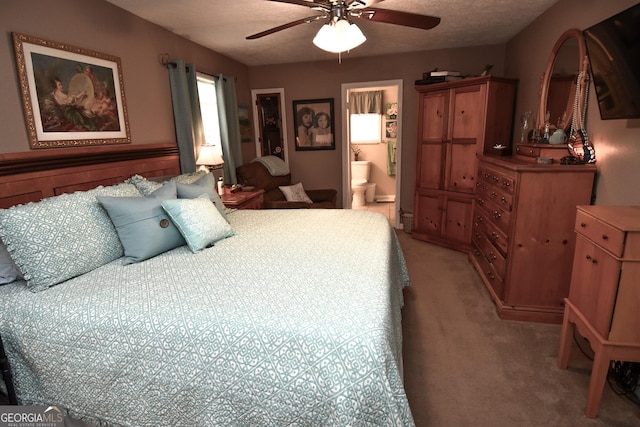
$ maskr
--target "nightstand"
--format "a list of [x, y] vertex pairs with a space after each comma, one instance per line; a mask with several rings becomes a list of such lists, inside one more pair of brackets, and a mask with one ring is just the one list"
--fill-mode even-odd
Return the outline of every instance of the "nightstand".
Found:
[[640, 315], [637, 310], [640, 303], [640, 216], [640, 206], [592, 206], [577, 206], [575, 229], [577, 236], [569, 296], [565, 301], [565, 310], [558, 361], [559, 368], [566, 370], [575, 329], [584, 337], [588, 339], [594, 355], [585, 411], [587, 417], [596, 418], [598, 411], [611, 360], [640, 362]]
[[264, 204], [263, 196], [264, 190], [261, 189], [253, 191], [241, 191], [233, 193], [225, 193], [221, 198], [222, 201], [227, 208], [234, 209], [245, 209], [258, 210], [263, 208]]

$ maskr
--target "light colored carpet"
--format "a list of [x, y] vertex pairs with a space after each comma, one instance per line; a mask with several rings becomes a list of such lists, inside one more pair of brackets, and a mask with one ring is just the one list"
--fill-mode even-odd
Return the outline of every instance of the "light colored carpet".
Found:
[[[412, 286], [405, 290], [405, 306], [403, 310], [403, 331], [405, 386], [417, 427], [492, 426], [640, 426], [640, 409], [626, 399], [616, 395], [606, 385], [598, 419], [589, 419], [584, 414], [591, 362], [574, 344], [567, 371], [556, 368], [561, 325], [499, 320], [490, 296], [465, 254], [412, 239], [408, 233], [398, 230], [398, 236], [408, 265]], [[588, 343], [579, 337], [582, 346], [590, 353]]]

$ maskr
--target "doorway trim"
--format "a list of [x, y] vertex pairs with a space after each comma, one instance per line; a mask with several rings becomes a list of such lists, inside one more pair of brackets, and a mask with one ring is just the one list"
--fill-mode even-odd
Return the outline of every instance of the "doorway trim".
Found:
[[401, 228], [400, 223], [401, 218], [399, 213], [401, 204], [401, 162], [402, 132], [403, 114], [402, 110], [403, 102], [403, 79], [351, 83], [343, 83], [341, 86], [341, 98], [342, 136], [342, 147], [343, 205], [345, 209], [351, 209], [351, 172], [350, 163], [351, 159], [349, 131], [348, 102], [348, 91], [354, 89], [360, 89], [372, 87], [396, 87], [398, 98], [398, 130], [396, 142], [396, 172], [395, 219], [395, 228]]
[[257, 95], [266, 94], [271, 94], [278, 93], [280, 100], [280, 112], [283, 143], [283, 147], [285, 154], [285, 163], [289, 166], [289, 156], [287, 140], [287, 130], [286, 115], [284, 110], [286, 103], [285, 99], [284, 88], [272, 88], [270, 89], [252, 89], [251, 91], [253, 118], [256, 155], [258, 157], [262, 157], [262, 152], [260, 138], [260, 129], [259, 116], [257, 106]]

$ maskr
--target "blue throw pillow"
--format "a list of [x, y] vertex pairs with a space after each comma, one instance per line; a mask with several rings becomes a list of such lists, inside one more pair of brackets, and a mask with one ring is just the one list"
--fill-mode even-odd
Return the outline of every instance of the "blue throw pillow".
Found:
[[234, 231], [228, 223], [210, 201], [208, 195], [202, 194], [201, 196], [193, 199], [186, 199], [166, 200], [162, 202], [162, 206], [169, 215], [186, 241], [190, 250], [195, 253], [207, 247], [220, 240], [234, 235]]
[[169, 199], [177, 199], [176, 183], [172, 181], [166, 183], [147, 197], [96, 197], [108, 213], [115, 227], [124, 250], [124, 265], [138, 262], [148, 259], [177, 247], [185, 245], [185, 241], [181, 234], [172, 222], [161, 205], [162, 201]]
[[196, 198], [203, 194], [207, 194], [212, 202], [216, 205], [216, 207], [224, 219], [228, 221], [226, 214], [226, 209], [217, 192], [216, 183], [211, 173], [208, 173], [192, 184], [177, 183], [177, 193], [179, 199], [191, 199]]

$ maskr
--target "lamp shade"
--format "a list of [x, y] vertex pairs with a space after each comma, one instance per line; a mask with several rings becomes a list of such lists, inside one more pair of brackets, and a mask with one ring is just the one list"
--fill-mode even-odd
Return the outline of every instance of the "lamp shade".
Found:
[[336, 21], [332, 21], [327, 24], [323, 25], [314, 38], [313, 43], [319, 48], [332, 53], [338, 53], [350, 50], [360, 45], [366, 41], [366, 38], [357, 25], [349, 22], [345, 19], [340, 19]]
[[197, 165], [212, 166], [216, 166], [225, 163], [219, 151], [215, 146], [208, 145], [204, 145], [200, 147], [200, 153], [196, 162]]

